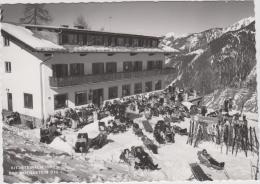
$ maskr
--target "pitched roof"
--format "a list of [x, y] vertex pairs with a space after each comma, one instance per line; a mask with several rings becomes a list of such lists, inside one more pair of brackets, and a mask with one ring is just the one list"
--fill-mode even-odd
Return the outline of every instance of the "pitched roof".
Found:
[[25, 44], [37, 51], [61, 51], [65, 50], [65, 48], [52, 42], [45, 39], [40, 38], [35, 36], [33, 32], [21, 26], [16, 25], [7, 23], [1, 23], [1, 29], [14, 37]]
[[65, 45], [59, 45], [46, 39], [45, 39], [39, 35], [37, 35], [29, 29], [26, 28], [20, 25], [18, 25], [7, 23], [1, 23], [1, 30], [12, 36], [16, 39], [28, 46], [35, 51], [40, 51], [45, 52], [43, 51], [54, 52], [68, 52], [72, 53], [93, 52], [113, 52], [111, 53], [119, 52], [123, 53], [124, 52], [133, 52], [137, 53], [141, 52], [146, 53], [154, 52], [159, 53], [173, 53], [180, 52], [177, 50], [169, 47], [157, 48], [132, 47], [115, 47], [97, 46], [93, 46]]

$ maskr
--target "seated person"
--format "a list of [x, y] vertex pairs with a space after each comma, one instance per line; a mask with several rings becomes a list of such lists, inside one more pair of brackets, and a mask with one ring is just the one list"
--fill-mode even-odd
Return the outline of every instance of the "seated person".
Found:
[[129, 165], [133, 165], [135, 159], [133, 153], [128, 149], [124, 149], [120, 156], [121, 161], [122, 160]]
[[166, 140], [167, 142], [171, 142], [174, 143], [175, 141], [174, 136], [175, 138], [175, 135], [173, 131], [171, 131], [170, 127], [167, 127], [165, 133]]
[[220, 162], [216, 161], [212, 156], [211, 158], [211, 155], [207, 153], [206, 149], [201, 150], [203, 151], [198, 151], [198, 153], [197, 154], [200, 161], [202, 163], [209, 166], [215, 167], [219, 169], [225, 168], [224, 167], [225, 163], [224, 162]]

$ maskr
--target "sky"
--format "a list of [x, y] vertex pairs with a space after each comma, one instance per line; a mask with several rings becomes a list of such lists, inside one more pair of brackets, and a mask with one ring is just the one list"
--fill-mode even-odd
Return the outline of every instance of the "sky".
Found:
[[[188, 2], [180, 1], [170, 2], [129, 2], [83, 3], [78, 3], [70, 4], [66, 3], [54, 4], [45, 4], [45, 8], [48, 10], [54, 21], [48, 24], [58, 26], [66, 24], [72, 26], [77, 16], [82, 15], [86, 19], [92, 30], [100, 30], [102, 27], [106, 31], [125, 33], [140, 34], [147, 35], [162, 36], [169, 32], [173, 32], [177, 36], [203, 31], [215, 27], [225, 27], [234, 23], [243, 18], [254, 16], [254, 1], [231, 1], [227, 2], [209, 1], [192, 1]], [[21, 4], [6, 5], [3, 5], [4, 13], [4, 21], [19, 22], [19, 20], [23, 15], [25, 5]]]

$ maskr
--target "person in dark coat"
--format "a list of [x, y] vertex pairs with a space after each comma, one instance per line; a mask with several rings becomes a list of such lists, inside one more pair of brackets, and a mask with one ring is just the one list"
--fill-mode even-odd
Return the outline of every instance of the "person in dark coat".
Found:
[[138, 169], [138, 168], [145, 169], [158, 170], [159, 168], [158, 169], [158, 164], [154, 164], [151, 157], [140, 147], [136, 147], [136, 151], [135, 156], [136, 157], [138, 158], [140, 162], [135, 162], [135, 168]]
[[167, 127], [165, 133], [165, 135], [167, 142], [175, 143], [175, 138], [174, 140], [175, 136], [175, 135], [173, 131], [172, 132], [170, 127]]
[[211, 166], [218, 169], [223, 169], [225, 165], [225, 163], [223, 162], [219, 162], [214, 159], [211, 155], [207, 153], [206, 149], [201, 150], [203, 151], [198, 151], [198, 153], [197, 154], [200, 161], [202, 163], [208, 166]]

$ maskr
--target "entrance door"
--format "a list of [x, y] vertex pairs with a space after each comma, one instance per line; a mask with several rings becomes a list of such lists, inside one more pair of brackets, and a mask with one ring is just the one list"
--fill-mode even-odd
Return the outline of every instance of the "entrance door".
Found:
[[99, 107], [103, 101], [103, 89], [101, 88], [99, 89], [97, 89], [93, 90], [93, 104], [97, 105]]
[[13, 107], [12, 98], [12, 93], [7, 93], [7, 99], [8, 109], [9, 111], [13, 111]]

